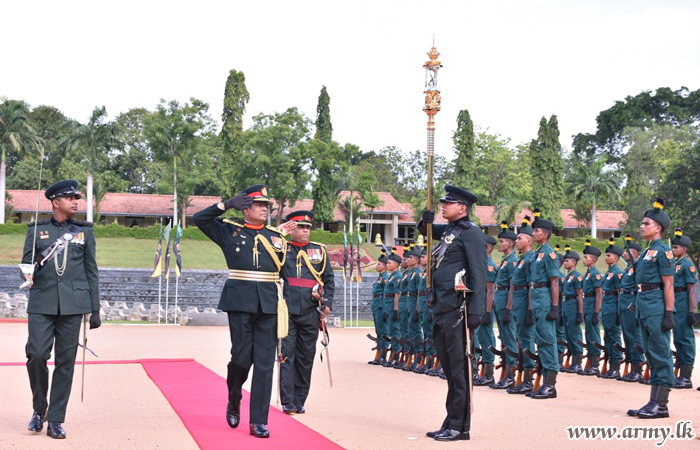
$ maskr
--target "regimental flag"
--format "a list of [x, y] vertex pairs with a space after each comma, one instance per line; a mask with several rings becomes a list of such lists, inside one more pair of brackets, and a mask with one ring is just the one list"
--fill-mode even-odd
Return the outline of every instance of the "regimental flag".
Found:
[[169, 223], [165, 229], [164, 233], [165, 239], [165, 249], [166, 249], [164, 266], [165, 278], [169, 280], [169, 275], [170, 253], [170, 246], [171, 224]]
[[346, 271], [347, 272], [348, 253], [347, 242], [347, 235], [345, 226], [344, 225], [343, 232], [344, 238], [343, 259], [343, 277], [345, 281], [347, 277]]
[[175, 255], [176, 260], [176, 264], [175, 269], [176, 277], [180, 277], [182, 268], [181, 261], [181, 256], [180, 241], [183, 234], [182, 228], [179, 223], [176, 229], [176, 234], [175, 238], [173, 242], [173, 252]]
[[353, 277], [354, 253], [353, 242], [353, 234], [351, 231], [350, 235], [349, 254], [349, 278], [351, 283], [352, 283]]
[[357, 237], [358, 237], [357, 258], [357, 279], [358, 283], [362, 283], [361, 264], [361, 244], [362, 240], [360, 231], [358, 228], [358, 233]]
[[155, 256], [154, 269], [153, 274], [152, 272], [151, 277], [160, 277], [162, 273], [162, 242], [163, 234], [162, 221], [159, 233], [159, 239], [157, 247]]

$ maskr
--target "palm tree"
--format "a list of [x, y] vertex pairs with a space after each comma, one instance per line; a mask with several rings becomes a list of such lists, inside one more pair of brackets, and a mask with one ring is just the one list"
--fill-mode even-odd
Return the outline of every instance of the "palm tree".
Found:
[[370, 214], [367, 238], [367, 242], [372, 242], [372, 230], [373, 214], [375, 209], [384, 204], [384, 201], [380, 199], [377, 193], [372, 191], [361, 192], [362, 199], [365, 207], [369, 209]]
[[531, 203], [527, 200], [512, 198], [500, 198], [496, 203], [494, 211], [496, 215], [497, 223], [505, 221], [509, 224], [514, 223], [516, 227], [520, 225], [519, 223], [515, 223], [518, 215], [525, 209], [531, 209], [532, 207]]
[[8, 152], [28, 153], [31, 148], [39, 148], [41, 143], [33, 126], [28, 116], [29, 108], [26, 102], [1, 98], [0, 109], [0, 146], [1, 150], [0, 171], [0, 199], [2, 199], [3, 205], [0, 209], [0, 223], [5, 223], [5, 210], [4, 205], [6, 193], [6, 164]]
[[87, 211], [86, 220], [94, 220], [93, 207], [93, 172], [97, 170], [99, 158], [113, 149], [121, 147], [120, 134], [120, 127], [115, 123], [106, 121], [107, 115], [106, 108], [103, 106], [94, 108], [90, 118], [86, 124], [81, 124], [75, 121], [71, 121], [66, 125], [69, 129], [68, 134], [60, 140], [60, 145], [65, 147], [67, 152], [80, 152], [87, 170], [87, 182], [86, 191]]
[[567, 177], [568, 185], [566, 190], [568, 195], [578, 202], [589, 202], [591, 205], [591, 236], [597, 239], [596, 206], [597, 202], [611, 199], [614, 200], [620, 198], [619, 178], [615, 172], [605, 170], [607, 160], [607, 156], [601, 156], [593, 160], [582, 160], [574, 161], [570, 171]]

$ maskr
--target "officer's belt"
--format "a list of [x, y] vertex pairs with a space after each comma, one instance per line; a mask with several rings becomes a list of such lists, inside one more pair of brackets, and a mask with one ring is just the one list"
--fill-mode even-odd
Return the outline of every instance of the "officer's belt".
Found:
[[686, 292], [688, 291], [687, 287], [676, 287], [675, 289], [674, 287], [674, 292], [677, 293], [682, 292]]
[[279, 282], [279, 272], [273, 272], [249, 271], [243, 270], [229, 269], [229, 279], [248, 281], [267, 282]]
[[606, 296], [618, 296], [617, 291], [603, 291], [603, 295]]
[[406, 293], [406, 296], [412, 298], [417, 297], [418, 295], [417, 291], [410, 291]]
[[381, 298], [385, 296], [382, 294], [373, 294], [373, 296], [371, 297], [376, 298]]
[[636, 295], [638, 291], [626, 289], [621, 289], [620, 292], [621, 295]]
[[642, 292], [655, 290], [659, 290], [663, 289], [663, 284], [659, 283], [650, 283], [648, 284], [638, 284], [638, 292]]
[[531, 282], [529, 283], [530, 289], [547, 288], [551, 287], [549, 282], [537, 283]]
[[384, 294], [384, 297], [387, 298], [391, 298], [395, 297], [395, 294]]
[[518, 285], [513, 285], [513, 291], [517, 291], [529, 289], [527, 285], [522, 286]]
[[400, 296], [407, 296], [408, 292], [406, 291], [402, 291], [401, 293], [400, 291]]
[[594, 292], [592, 293], [584, 293], [584, 297], [587, 298], [595, 297], [596, 295], [596, 293]]
[[418, 291], [418, 296], [426, 296], [426, 291]]
[[575, 300], [577, 299], [577, 295], [568, 295], [563, 297], [564, 301]]
[[498, 291], [508, 291], [510, 288], [510, 286], [505, 285], [501, 285], [497, 284], [495, 286], [495, 290]]
[[314, 279], [310, 279], [296, 278], [288, 277], [287, 282], [290, 286], [308, 288], [314, 288], [319, 283]]

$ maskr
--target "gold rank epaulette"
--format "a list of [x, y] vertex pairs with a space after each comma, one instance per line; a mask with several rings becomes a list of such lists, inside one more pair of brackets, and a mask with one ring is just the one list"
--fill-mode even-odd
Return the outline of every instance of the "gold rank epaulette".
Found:
[[244, 227], [244, 225], [233, 221], [228, 219], [223, 219], [223, 222], [226, 223], [242, 228]]
[[326, 248], [326, 245], [318, 242], [313, 241], [309, 241], [310, 244], [314, 244], [319, 246], [323, 248]]
[[287, 234], [286, 232], [278, 228], [274, 227], [270, 225], [267, 225], [266, 228], [283, 236], [286, 236]]

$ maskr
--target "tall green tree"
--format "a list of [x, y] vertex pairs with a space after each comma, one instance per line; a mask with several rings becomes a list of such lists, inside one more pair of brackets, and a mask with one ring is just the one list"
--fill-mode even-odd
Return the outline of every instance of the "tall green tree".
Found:
[[454, 181], [457, 185], [469, 188], [473, 188], [476, 180], [476, 172], [477, 168], [474, 126], [468, 110], [464, 109], [459, 112], [457, 119], [457, 128], [453, 134], [453, 144], [456, 155], [454, 163]]
[[601, 201], [619, 198], [620, 194], [619, 185], [620, 187], [621, 178], [617, 172], [606, 168], [607, 156], [600, 156], [592, 160], [578, 158], [567, 177], [567, 195], [579, 202], [591, 203], [591, 211], [590, 215], [591, 235], [593, 238], [597, 238], [597, 224], [596, 207]]
[[77, 154], [87, 171], [86, 199], [87, 203], [87, 220], [92, 220], [94, 216], [93, 211], [93, 174], [98, 168], [99, 160], [105, 157], [112, 149], [116, 149], [121, 146], [119, 126], [113, 122], [107, 121], [107, 109], [103, 106], [94, 108], [90, 117], [86, 123], [82, 124], [76, 121], [71, 121], [67, 124], [69, 131], [62, 139], [61, 143], [69, 153]]
[[564, 162], [562, 156], [562, 149], [559, 139], [558, 121], [556, 115], [551, 115], [549, 122], [543, 116], [540, 121], [537, 139], [532, 141], [530, 145], [530, 164], [533, 189], [532, 202], [533, 206], [540, 209], [543, 217], [553, 221], [556, 227], [562, 227], [562, 221], [560, 212], [563, 193]]
[[250, 95], [245, 84], [245, 74], [241, 71], [231, 70], [226, 82], [224, 96], [224, 106], [222, 114], [222, 128], [220, 134], [223, 144], [222, 167], [222, 178], [226, 186], [226, 196], [231, 196], [238, 192], [241, 187], [230, 183], [236, 179], [236, 166], [241, 149], [243, 134], [243, 117], [246, 110], [246, 106], [250, 99]]
[[333, 130], [330, 113], [330, 99], [326, 87], [323, 85], [318, 99], [315, 124], [316, 128], [316, 132], [314, 138], [330, 144], [332, 140], [332, 134]]
[[144, 108], [133, 108], [123, 113], [119, 114], [115, 120], [122, 130], [123, 147], [114, 155], [112, 163], [114, 172], [123, 180], [128, 182], [127, 192], [142, 194], [155, 193], [157, 184], [160, 180], [161, 172], [154, 166], [155, 162], [153, 151], [148, 144], [148, 140], [144, 131], [145, 123], [151, 112]]
[[338, 203], [338, 198], [348, 166], [347, 159], [347, 152], [334, 141], [326, 142], [319, 139], [312, 139], [306, 147], [311, 163], [311, 167], [313, 175], [312, 182], [312, 198], [314, 202], [314, 212], [316, 220], [327, 222], [334, 220], [334, 211]]
[[2, 97], [0, 105], [0, 148], [1, 152], [0, 169], [0, 199], [3, 203], [3, 207], [0, 210], [0, 223], [5, 223], [5, 209], [4, 205], [6, 196], [6, 167], [8, 154], [26, 154], [38, 148], [42, 145], [37, 136], [37, 133], [28, 116], [29, 108], [25, 102], [16, 100], [10, 100]]

